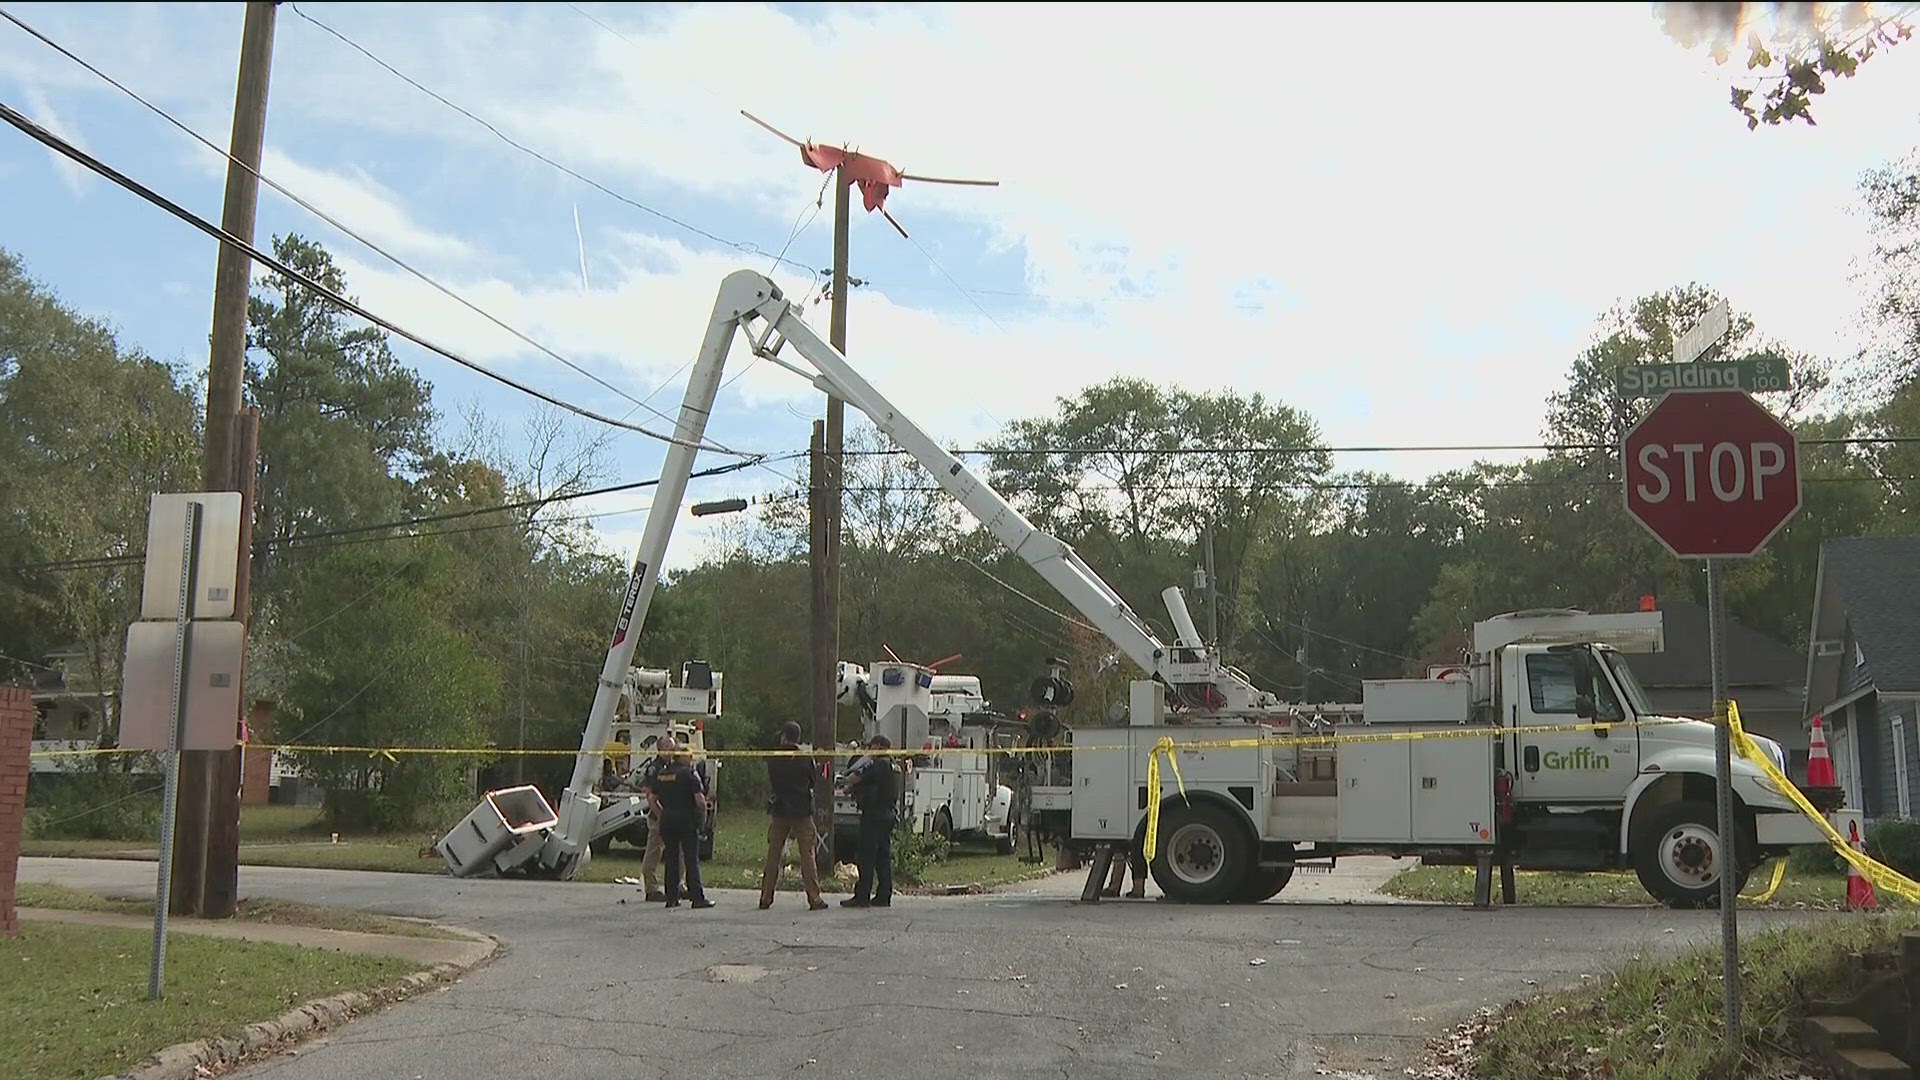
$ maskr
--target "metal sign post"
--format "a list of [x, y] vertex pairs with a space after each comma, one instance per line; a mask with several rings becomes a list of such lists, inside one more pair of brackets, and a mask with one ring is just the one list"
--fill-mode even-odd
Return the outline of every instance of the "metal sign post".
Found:
[[201, 524], [201, 503], [186, 503], [179, 601], [174, 652], [171, 712], [166, 748], [162, 753], [163, 781], [163, 803], [161, 815], [149, 991], [149, 1000], [160, 1000], [164, 994], [166, 935], [173, 866], [172, 852], [179, 791], [180, 772], [179, 765], [185, 718], [190, 635]]
[[1743, 1057], [1741, 983], [1738, 957], [1737, 894], [1742, 847], [1731, 784], [1731, 739], [1726, 669], [1726, 608], [1723, 577], [1725, 560], [1757, 554], [1799, 509], [1801, 500], [1797, 441], [1792, 431], [1765, 410], [1746, 392], [1787, 389], [1791, 382], [1785, 361], [1771, 357], [1717, 364], [1694, 362], [1728, 334], [1732, 320], [1724, 301], [1676, 339], [1672, 364], [1639, 366], [1619, 372], [1619, 389], [1628, 396], [1665, 395], [1626, 435], [1621, 445], [1625, 508], [1676, 556], [1706, 560], [1711, 681], [1715, 728], [1716, 863], [1721, 927], [1725, 1060], [1730, 1068]]
[[1728, 1063], [1737, 1062], [1742, 1051], [1741, 1022], [1741, 989], [1738, 952], [1736, 868], [1741, 857], [1731, 784], [1731, 747], [1726, 678], [1726, 618], [1722, 558], [1708, 558], [1707, 569], [1711, 685], [1715, 724], [1715, 750], [1717, 829], [1720, 844], [1719, 899], [1723, 962], [1723, 1002]]

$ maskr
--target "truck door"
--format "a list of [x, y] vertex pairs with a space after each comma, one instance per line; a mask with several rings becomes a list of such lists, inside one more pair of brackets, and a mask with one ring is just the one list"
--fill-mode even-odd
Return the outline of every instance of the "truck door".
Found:
[[[1507, 670], [1507, 720], [1516, 728], [1558, 728], [1566, 730], [1515, 735], [1516, 797], [1531, 801], [1602, 802], [1617, 801], [1639, 768], [1637, 729], [1628, 727], [1604, 730], [1573, 730], [1584, 724], [1625, 720], [1619, 696], [1602, 668], [1585, 648], [1556, 650], [1520, 647]], [[1592, 718], [1580, 718], [1577, 698], [1587, 676], [1591, 677]]]

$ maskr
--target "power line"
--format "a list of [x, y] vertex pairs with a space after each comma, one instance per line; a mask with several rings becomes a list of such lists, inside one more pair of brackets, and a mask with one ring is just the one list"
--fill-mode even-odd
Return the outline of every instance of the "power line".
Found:
[[1304, 633], [1386, 657], [1416, 664], [1420, 663], [1416, 658], [1377, 648], [1328, 633], [1312, 629], [1305, 625], [1281, 617], [1278, 621]]
[[385, 318], [291, 267], [276, 257], [196, 215], [75, 146], [37, 124], [5, 103], [0, 101], [0, 118], [57, 152], [135, 194], [209, 236], [231, 246], [294, 283], [385, 330], [501, 384], [576, 415], [613, 427], [636, 432], [660, 441], [701, 449], [710, 449], [745, 457], [739, 452], [697, 444], [614, 419], [532, 387], [471, 360]]
[[1098, 628], [1078, 618], [1066, 614], [1048, 605], [999, 577], [975, 560], [961, 556], [960, 560], [975, 569], [995, 583], [1032, 604], [1067, 622], [1079, 626], [1095, 633], [1105, 633]]
[[[222, 148], [140, 94], [4, 9], [0, 9], [0, 16], [104, 81], [210, 150], [221, 155], [302, 208], [386, 259], [406, 272], [531, 347], [608, 390], [670, 423], [674, 420], [625, 390], [526, 334], [353, 229], [278, 182], [262, 173], [252, 165]], [[716, 443], [711, 448], [725, 452], [732, 451]]]
[[[1469, 492], [1508, 489], [1541, 489], [1564, 490], [1619, 489], [1621, 483], [1618, 479], [1591, 481], [1552, 480], [1497, 480], [1425, 480], [1341, 481], [1314, 482], [1310, 481], [1240, 484], [1224, 483], [1202, 484], [1107, 484], [1075, 485], [1069, 492], [1149, 491], [1154, 492], [1211, 492], [1241, 495], [1274, 492], [1347, 491], [1416, 489]], [[1920, 476], [1851, 475], [1832, 477], [1802, 477], [1802, 484], [1839, 483], [1896, 483], [1920, 480]], [[936, 493], [946, 490], [936, 485], [893, 486], [868, 485], [845, 487], [848, 492]], [[998, 487], [996, 491], [1004, 495], [1035, 493], [1032, 488]]]
[[[729, 240], [619, 192], [516, 140], [487, 120], [409, 76], [333, 27], [307, 14], [294, 3], [286, 5], [298, 17], [316, 26], [404, 82], [484, 128], [504, 143], [591, 187], [620, 202], [714, 242], [754, 256], [766, 256], [766, 252], [754, 244]], [[787, 264], [811, 275], [818, 272], [797, 261], [776, 255], [776, 262]]]
[[[255, 548], [271, 549], [287, 546], [312, 546], [315, 542], [339, 537], [468, 518], [485, 514], [544, 507], [551, 504], [658, 486], [658, 478], [591, 489], [371, 524], [255, 540]], [[112, 565], [141, 562], [145, 556], [143, 551], [119, 556], [101, 556], [12, 565], [0, 568], [4, 572], [90, 568], [97, 565]], [[740, 471], [755, 462], [736, 462], [690, 473], [689, 479], [700, 479]], [[578, 520], [609, 515], [585, 515]], [[516, 521], [493, 527], [522, 524]], [[638, 511], [617, 511], [611, 513], [625, 513]]]
[[[1169, 447], [983, 447], [948, 451], [957, 456], [1086, 456], [1109, 455], [1176, 456], [1199, 455], [1277, 455], [1444, 452], [1449, 453], [1520, 452], [1584, 452], [1616, 450], [1611, 444], [1585, 443], [1540, 443], [1536, 444], [1386, 445], [1325, 446], [1312, 444], [1236, 447], [1175, 446]], [[1804, 439], [1797, 441], [1800, 446], [1920, 444], [1920, 435], [1891, 435]], [[846, 449], [846, 456], [896, 456], [910, 453], [897, 447], [865, 450]]]

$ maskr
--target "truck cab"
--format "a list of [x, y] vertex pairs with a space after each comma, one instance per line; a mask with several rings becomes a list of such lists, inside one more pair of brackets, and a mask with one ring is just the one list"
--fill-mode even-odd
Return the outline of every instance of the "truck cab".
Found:
[[[1661, 644], [1657, 612], [1626, 616], [1597, 616], [1565, 611], [1536, 611], [1496, 617], [1475, 626], [1479, 657], [1475, 675], [1497, 681], [1488, 703], [1511, 733], [1501, 740], [1498, 764], [1511, 779], [1512, 822], [1506, 831], [1508, 846], [1518, 866], [1543, 869], [1633, 869], [1650, 894], [1673, 905], [1714, 903], [1721, 869], [1729, 865], [1740, 881], [1759, 863], [1796, 845], [1824, 842], [1816, 829], [1753, 763], [1735, 755], [1730, 766], [1740, 830], [1737, 860], [1730, 860], [1718, 835], [1714, 797], [1715, 725], [1706, 721], [1657, 715], [1625, 660], [1626, 650], [1655, 651]], [[1753, 737], [1778, 770], [1785, 771], [1785, 754], [1774, 740]]]

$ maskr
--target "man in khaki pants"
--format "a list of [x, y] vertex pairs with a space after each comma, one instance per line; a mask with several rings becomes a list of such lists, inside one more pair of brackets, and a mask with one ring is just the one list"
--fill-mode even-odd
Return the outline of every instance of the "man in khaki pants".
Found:
[[[648, 902], [664, 902], [667, 895], [659, 888], [658, 879], [659, 870], [664, 854], [664, 842], [658, 813], [653, 812], [650, 802], [649, 807], [647, 837], [641, 872], [645, 892], [644, 900]], [[656, 742], [656, 755], [641, 768], [640, 789], [646, 791], [660, 770], [671, 764], [677, 744], [672, 734], [662, 734]]]
[[[768, 909], [772, 904], [787, 840], [792, 837], [798, 848], [801, 875], [810, 910], [823, 910], [829, 906], [821, 897], [817, 868], [818, 833], [813, 817], [816, 764], [800, 755], [768, 758], [768, 771], [770, 783], [768, 849], [763, 868], [759, 909]], [[800, 726], [789, 720], [781, 728], [781, 749], [790, 751], [799, 749]]]

